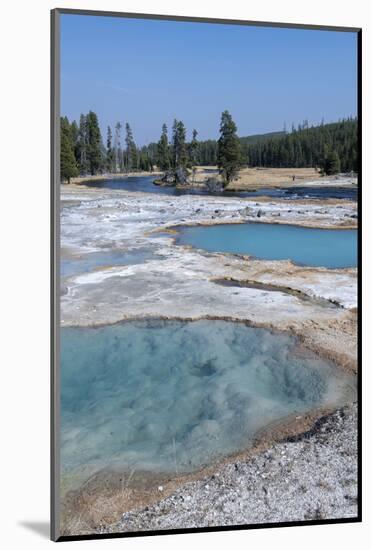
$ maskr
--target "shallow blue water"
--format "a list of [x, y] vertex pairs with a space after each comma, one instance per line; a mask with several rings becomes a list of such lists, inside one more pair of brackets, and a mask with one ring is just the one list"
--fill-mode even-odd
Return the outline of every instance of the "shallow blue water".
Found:
[[[215, 194], [219, 196], [232, 197], [253, 197], [265, 195], [265, 196], [290, 199], [309, 198], [335, 198], [357, 200], [358, 193], [357, 186], [343, 188], [337, 187], [322, 187], [318, 185], [310, 187], [296, 186], [289, 189], [285, 188], [263, 188], [256, 191], [234, 192], [226, 191]], [[204, 195], [209, 193], [199, 189], [177, 189], [174, 187], [164, 187], [152, 184], [156, 176], [133, 176], [125, 178], [114, 178], [101, 181], [94, 181], [86, 182], [87, 186], [115, 189], [121, 189], [178, 196], [186, 194]]]
[[214, 252], [222, 252], [251, 255], [261, 259], [275, 260], [290, 259], [299, 264], [332, 268], [341, 268], [357, 266], [357, 230], [337, 230], [315, 229], [289, 225], [254, 223], [245, 224], [225, 224], [209, 226], [202, 226], [182, 227], [177, 240], [177, 244], [184, 244]]
[[61, 260], [60, 269], [62, 277], [67, 277], [85, 273], [102, 266], [131, 265], [141, 263], [149, 259], [153, 259], [155, 256], [148, 251], [141, 249], [129, 251], [114, 250], [110, 250], [90, 253], [79, 256]]
[[130, 322], [97, 328], [66, 328], [61, 330], [61, 464], [63, 473], [72, 473], [88, 466], [98, 470], [105, 467], [135, 468], [141, 470], [176, 472], [191, 471], [216, 459], [247, 447], [259, 430], [274, 421], [324, 405], [336, 405], [354, 397], [353, 380], [331, 363], [300, 347], [292, 336], [249, 327], [239, 323], [203, 320], [195, 322], [152, 321]]

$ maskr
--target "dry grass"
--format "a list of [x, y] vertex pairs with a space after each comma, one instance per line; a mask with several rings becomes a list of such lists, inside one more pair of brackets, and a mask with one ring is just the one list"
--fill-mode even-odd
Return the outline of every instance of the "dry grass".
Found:
[[125, 471], [103, 470], [93, 475], [77, 490], [68, 492], [62, 500], [61, 529], [63, 535], [68, 536], [79, 534], [87, 534], [100, 531], [102, 527], [115, 523], [120, 520], [122, 513], [155, 502], [160, 498], [168, 496], [176, 488], [176, 483], [167, 475], [149, 473], [132, 469]]
[[[228, 189], [235, 190], [255, 189], [260, 187], [289, 186], [296, 186], [314, 180], [319, 180], [321, 176], [315, 168], [244, 168], [239, 172], [238, 179], [230, 184]], [[205, 169], [217, 168], [214, 165], [207, 167], [198, 167], [196, 174], [196, 182], [200, 183], [211, 177], [218, 175], [205, 171]], [[293, 176], [295, 176], [295, 180], [293, 182]]]

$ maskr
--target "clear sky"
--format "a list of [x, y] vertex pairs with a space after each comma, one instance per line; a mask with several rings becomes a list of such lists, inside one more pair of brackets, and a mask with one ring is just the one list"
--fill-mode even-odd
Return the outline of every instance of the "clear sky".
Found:
[[143, 20], [67, 14], [61, 16], [61, 112], [72, 120], [91, 110], [97, 113], [105, 140], [107, 124], [113, 127], [117, 121], [131, 124], [137, 144], [141, 145], [158, 140], [164, 121], [171, 128], [174, 117], [183, 120], [190, 137], [192, 128], [198, 129], [200, 139], [217, 139], [221, 111], [228, 109], [237, 123], [239, 136], [282, 130], [285, 121], [288, 129], [306, 118], [311, 123], [336, 120], [356, 114], [357, 33], [257, 27], [170, 21]]

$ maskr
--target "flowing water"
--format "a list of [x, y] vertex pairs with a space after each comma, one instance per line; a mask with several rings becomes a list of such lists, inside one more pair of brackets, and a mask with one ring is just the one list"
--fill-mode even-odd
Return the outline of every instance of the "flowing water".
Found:
[[205, 320], [193, 322], [146, 320], [93, 328], [65, 328], [61, 330], [61, 463], [63, 476], [75, 476], [78, 471], [87, 467], [94, 471], [109, 467], [131, 468], [156, 472], [189, 472], [231, 453], [247, 448], [261, 428], [293, 414], [300, 414], [322, 406], [336, 406], [355, 398], [354, 380], [329, 361], [325, 361], [301, 346], [293, 336], [231, 322]]
[[[322, 187], [319, 185], [311, 186], [298, 186], [287, 188], [263, 188], [256, 190], [236, 192], [228, 191], [218, 192], [214, 195], [229, 197], [254, 197], [263, 195], [274, 198], [299, 199], [306, 198], [317, 198], [321, 199], [332, 198], [357, 200], [358, 193], [357, 186], [347, 187]], [[113, 178], [101, 181], [87, 181], [85, 184], [89, 186], [113, 189], [124, 189], [130, 191], [138, 191], [178, 196], [186, 194], [203, 195], [210, 193], [202, 189], [193, 188], [185, 189], [155, 185], [153, 182], [156, 176], [132, 176], [124, 178]]]
[[222, 252], [251, 255], [261, 259], [274, 260], [290, 259], [296, 263], [311, 266], [321, 266], [329, 268], [338, 268], [355, 267], [357, 263], [357, 230], [337, 230], [306, 228], [292, 225], [255, 223], [245, 223], [243, 224], [221, 224], [210, 226], [185, 226], [181, 228], [177, 240], [178, 244], [188, 245], [214, 252]]

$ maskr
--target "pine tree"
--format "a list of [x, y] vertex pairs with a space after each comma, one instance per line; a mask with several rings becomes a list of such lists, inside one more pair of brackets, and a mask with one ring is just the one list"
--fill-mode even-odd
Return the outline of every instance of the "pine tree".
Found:
[[336, 174], [340, 172], [340, 161], [338, 153], [336, 151], [332, 151], [327, 154], [327, 155], [324, 160], [324, 162], [322, 166], [321, 167], [325, 175], [332, 175]]
[[175, 119], [173, 125], [172, 131], [173, 131], [172, 139], [173, 159], [173, 167], [176, 169], [180, 167], [185, 168], [187, 165], [188, 157], [187, 153], [186, 140], [186, 130], [184, 125], [182, 121]]
[[168, 139], [167, 128], [166, 124], [163, 124], [162, 128], [162, 132], [157, 148], [157, 159], [156, 163], [162, 171], [167, 171], [170, 167], [170, 155]]
[[197, 137], [198, 133], [197, 130], [193, 129], [192, 136], [192, 140], [189, 145], [189, 163], [192, 170], [192, 180], [194, 184], [196, 172], [196, 165], [198, 164], [199, 158], [198, 144]]
[[193, 129], [192, 136], [192, 140], [189, 145], [189, 155], [191, 167], [197, 165], [198, 161], [198, 148], [199, 144], [197, 140], [197, 136], [198, 134], [197, 130]]
[[186, 130], [183, 122], [175, 119], [173, 124], [172, 147], [173, 158], [172, 161], [174, 172], [175, 181], [179, 183], [186, 183], [188, 175], [187, 167], [189, 162], [188, 158], [188, 154], [186, 142]]
[[126, 145], [127, 167], [127, 171], [137, 170], [137, 163], [138, 159], [137, 150], [134, 140], [132, 131], [128, 122], [125, 126], [126, 132], [126, 136], [125, 141]]
[[70, 183], [70, 178], [78, 175], [78, 170], [75, 156], [73, 146], [73, 141], [70, 126], [67, 117], [62, 117], [60, 127], [60, 134], [61, 138], [60, 143], [60, 170], [61, 180]]
[[74, 154], [77, 161], [78, 156], [77, 155], [78, 149], [79, 129], [79, 128], [75, 120], [70, 124], [70, 131]]
[[88, 140], [87, 117], [82, 114], [80, 116], [78, 137], [77, 144], [77, 153], [76, 157], [78, 162], [79, 169], [79, 173], [83, 175], [88, 173], [88, 161], [87, 157], [88, 153]]
[[109, 173], [110, 172], [114, 171], [114, 152], [112, 144], [112, 131], [110, 127], [111, 126], [108, 126], [107, 131], [106, 152], [106, 160], [107, 158], [106, 167]]
[[96, 113], [90, 111], [86, 117], [87, 133], [88, 138], [87, 157], [88, 168], [91, 175], [94, 175], [103, 169], [103, 162], [101, 144], [101, 135], [98, 120]]
[[224, 186], [226, 186], [237, 177], [238, 171], [240, 167], [240, 145], [237, 133], [237, 127], [228, 111], [224, 111], [221, 116], [220, 133], [220, 137], [218, 141], [218, 165], [219, 171], [223, 178], [224, 182]]
[[114, 171], [115, 173], [119, 172], [122, 168], [121, 164], [122, 160], [121, 141], [121, 130], [122, 126], [120, 122], [117, 122], [115, 126], [114, 148], [113, 154], [114, 158]]
[[182, 121], [178, 121], [177, 128], [177, 146], [178, 150], [177, 153], [178, 163], [178, 167], [185, 169], [188, 163], [188, 157], [186, 143], [186, 130], [184, 125]]
[[178, 122], [175, 118], [173, 123], [172, 130], [172, 164], [174, 169], [177, 167], [178, 163]]

